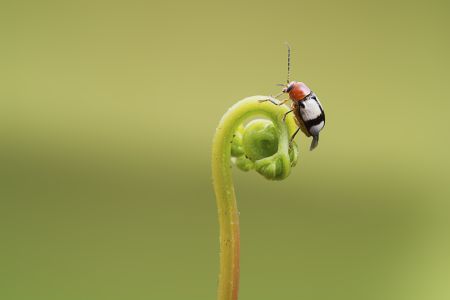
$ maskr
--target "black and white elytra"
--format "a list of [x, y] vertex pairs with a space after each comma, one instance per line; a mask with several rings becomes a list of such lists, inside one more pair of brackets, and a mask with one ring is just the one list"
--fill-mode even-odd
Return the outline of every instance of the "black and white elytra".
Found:
[[[310, 148], [312, 150], [317, 147], [319, 139], [319, 134], [325, 125], [325, 114], [321, 104], [316, 95], [312, 92], [301, 101], [293, 101], [291, 107], [296, 117], [295, 119], [297, 124], [302, 131], [307, 137], [312, 136], [313, 139]], [[298, 131], [293, 135], [292, 139]]]

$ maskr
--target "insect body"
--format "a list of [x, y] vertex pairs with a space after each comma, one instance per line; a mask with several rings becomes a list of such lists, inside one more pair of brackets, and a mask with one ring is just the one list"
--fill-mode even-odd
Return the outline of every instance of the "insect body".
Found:
[[[325, 124], [325, 116], [324, 111], [316, 95], [302, 82], [290, 82], [284, 92], [289, 93], [289, 96], [292, 101], [291, 110], [295, 115], [295, 119], [297, 124], [303, 133], [308, 137], [312, 136], [313, 139], [310, 148], [311, 151], [318, 145], [319, 137], [319, 133], [323, 128]], [[293, 139], [298, 131], [297, 130], [291, 139]]]
[[289, 99], [292, 100], [291, 110], [286, 113], [283, 118], [284, 120], [288, 114], [294, 111], [296, 123], [299, 127], [291, 137], [291, 142], [295, 137], [299, 130], [300, 130], [308, 137], [312, 136], [313, 139], [310, 148], [312, 151], [318, 144], [320, 131], [322, 130], [325, 124], [325, 115], [322, 106], [317, 97], [303, 82], [289, 81], [290, 69], [290, 49], [288, 45], [288, 80], [281, 93], [273, 98], [275, 98], [288, 92], [290, 98], [277, 103], [271, 99], [263, 100], [261, 101], [269, 101], [277, 105], [281, 105], [287, 102]]

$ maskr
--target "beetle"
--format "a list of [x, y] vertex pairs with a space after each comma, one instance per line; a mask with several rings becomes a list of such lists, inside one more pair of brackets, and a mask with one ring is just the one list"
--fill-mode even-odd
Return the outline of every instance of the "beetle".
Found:
[[[319, 140], [319, 134], [325, 125], [325, 114], [322, 105], [317, 97], [304, 82], [290, 81], [290, 58], [291, 50], [289, 45], [287, 43], [288, 51], [288, 65], [287, 84], [279, 84], [283, 87], [282, 92], [275, 96], [259, 101], [263, 102], [269, 101], [275, 105], [282, 105], [291, 100], [292, 102], [290, 110], [283, 115], [283, 122], [289, 113], [293, 112], [295, 116], [295, 120], [298, 126], [298, 127], [290, 139], [290, 145], [300, 129], [307, 137], [312, 137], [312, 141], [310, 147], [310, 151], [317, 147]], [[278, 97], [287, 93], [290, 98], [277, 102], [273, 100]]]

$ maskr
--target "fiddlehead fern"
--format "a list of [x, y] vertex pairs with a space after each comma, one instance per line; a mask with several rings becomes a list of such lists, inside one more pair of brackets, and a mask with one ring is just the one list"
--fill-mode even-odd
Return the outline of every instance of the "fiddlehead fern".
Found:
[[287, 106], [276, 106], [269, 102], [261, 103], [260, 101], [269, 98], [265, 96], [253, 96], [240, 101], [230, 108], [222, 118], [214, 136], [212, 152], [212, 166], [213, 180], [218, 209], [220, 232], [220, 270], [218, 288], [218, 300], [234, 300], [238, 299], [239, 279], [239, 255], [240, 251], [239, 224], [239, 219], [233, 183], [231, 175], [231, 164], [233, 163], [241, 170], [248, 171], [253, 169], [269, 180], [282, 180], [290, 174], [291, 168], [296, 164], [298, 153], [296, 144], [289, 145], [289, 139], [297, 127], [292, 117], [288, 117], [285, 122], [281, 119], [288, 110]]

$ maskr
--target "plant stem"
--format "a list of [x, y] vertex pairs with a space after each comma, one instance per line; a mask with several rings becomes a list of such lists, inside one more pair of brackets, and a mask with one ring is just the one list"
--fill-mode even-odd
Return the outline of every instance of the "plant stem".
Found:
[[[286, 106], [277, 106], [270, 103], [261, 103], [257, 101], [267, 99], [267, 96], [253, 96], [240, 101], [230, 108], [221, 120], [214, 136], [212, 151], [212, 169], [213, 181], [218, 210], [220, 233], [220, 269], [218, 287], [218, 300], [238, 300], [240, 269], [240, 238], [239, 217], [231, 171], [231, 144], [233, 135], [240, 124], [252, 117], [262, 116], [272, 120], [278, 130], [280, 142], [278, 151], [285, 154], [288, 158], [289, 141], [289, 134], [295, 128], [295, 124], [292, 118], [288, 118], [284, 124], [281, 119], [283, 114], [288, 110]], [[289, 159], [281, 161], [285, 166], [288, 174], [290, 170], [290, 164]]]

